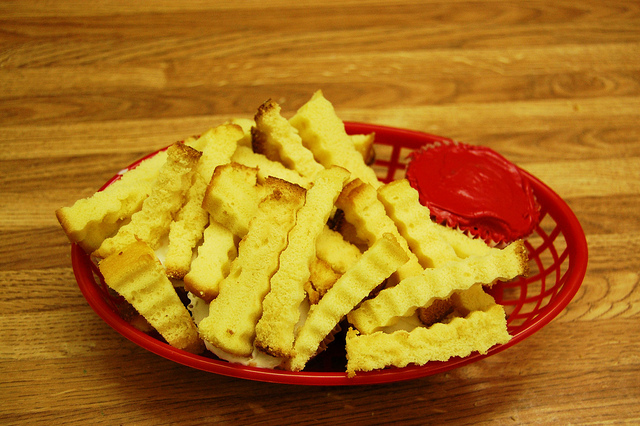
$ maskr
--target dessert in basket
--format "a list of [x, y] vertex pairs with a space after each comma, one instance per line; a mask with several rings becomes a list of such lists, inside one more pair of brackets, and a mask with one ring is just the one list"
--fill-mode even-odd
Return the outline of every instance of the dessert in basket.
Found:
[[[55, 212], [69, 239], [93, 257], [106, 284], [124, 299], [168, 345], [193, 353], [210, 352], [229, 362], [301, 372], [317, 354], [339, 341], [332, 339], [342, 329], [346, 333], [346, 374], [351, 377], [361, 372], [467, 356], [509, 341], [504, 310], [484, 289], [500, 282], [527, 274], [527, 251], [521, 239], [525, 233], [503, 235], [498, 242], [473, 236], [459, 223], [442, 219], [447, 208], [441, 202], [435, 215], [422, 193], [431, 180], [415, 178], [417, 168], [431, 167], [420, 158], [410, 168], [409, 178], [383, 184], [370, 166], [374, 153], [375, 134], [348, 135], [330, 102], [319, 91], [289, 119], [281, 115], [281, 106], [270, 100], [260, 106], [253, 120], [239, 119], [224, 123], [200, 135], [175, 144], [144, 160], [98, 193]], [[483, 230], [484, 222], [466, 221], [464, 226]], [[498, 235], [493, 228], [482, 236]]]

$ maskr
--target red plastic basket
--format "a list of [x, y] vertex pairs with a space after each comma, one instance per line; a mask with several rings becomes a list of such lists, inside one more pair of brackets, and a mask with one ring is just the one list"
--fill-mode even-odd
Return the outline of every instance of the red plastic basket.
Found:
[[[293, 372], [244, 366], [219, 360], [213, 355], [195, 355], [172, 347], [159, 338], [143, 333], [121, 318], [119, 307], [124, 302], [110, 293], [101, 278], [98, 269], [87, 254], [78, 245], [72, 245], [71, 253], [73, 270], [80, 289], [92, 309], [107, 323], [123, 336], [141, 347], [168, 359], [190, 367], [218, 374], [257, 381], [306, 385], [356, 385], [385, 383], [413, 379], [443, 372], [477, 361], [507, 349], [535, 333], [557, 316], [573, 298], [580, 286], [585, 275], [588, 258], [587, 242], [579, 222], [567, 204], [551, 189], [529, 173], [523, 171], [524, 176], [530, 182], [541, 208], [541, 222], [526, 242], [530, 260], [530, 273], [528, 277], [494, 285], [491, 291], [497, 302], [503, 305], [507, 313], [507, 326], [512, 338], [508, 343], [494, 346], [485, 354], [476, 353], [464, 358], [455, 357], [445, 362], [430, 362], [425, 365], [386, 369], [358, 374], [353, 378], [348, 378], [345, 372], [344, 336], [337, 336], [335, 343], [313, 360], [303, 372]], [[346, 122], [346, 129], [349, 134], [364, 134], [376, 132], [376, 161], [373, 167], [384, 182], [404, 177], [408, 154], [424, 145], [436, 141], [450, 143], [450, 139], [425, 133], [369, 124]], [[116, 175], [102, 187], [108, 186], [121, 175]], [[134, 168], [142, 159], [127, 168]]]

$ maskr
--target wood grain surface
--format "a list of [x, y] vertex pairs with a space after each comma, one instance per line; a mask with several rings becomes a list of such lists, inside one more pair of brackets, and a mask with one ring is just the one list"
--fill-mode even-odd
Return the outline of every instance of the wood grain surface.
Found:
[[[244, 1], [29, 1], [0, 1], [0, 317], [0, 424], [390, 424], [640, 424], [640, 133], [640, 4], [637, 0], [442, 1], [438, 0]], [[306, 387], [260, 383], [209, 374], [173, 363], [138, 347], [115, 332], [93, 312], [78, 289], [70, 263], [70, 245], [53, 212], [91, 194], [120, 169], [145, 154], [235, 117], [252, 117], [258, 105], [270, 97], [282, 105], [284, 115], [292, 113], [320, 88], [343, 119], [419, 130], [493, 148], [552, 187], [568, 203], [582, 224], [589, 246], [589, 264], [584, 282], [571, 304], [543, 330], [502, 353], [450, 372], [400, 383], [357, 387]]]

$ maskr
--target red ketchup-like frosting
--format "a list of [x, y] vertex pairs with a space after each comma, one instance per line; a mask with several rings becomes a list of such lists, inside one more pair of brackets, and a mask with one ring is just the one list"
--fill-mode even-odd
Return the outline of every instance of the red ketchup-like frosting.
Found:
[[461, 230], [470, 234], [498, 244], [511, 242], [529, 235], [539, 221], [539, 208], [530, 185], [515, 165], [496, 152], [486, 147], [476, 146], [459, 143], [447, 143], [428, 146], [411, 154], [406, 176], [413, 187], [419, 192], [420, 202], [428, 208], [436, 221]]

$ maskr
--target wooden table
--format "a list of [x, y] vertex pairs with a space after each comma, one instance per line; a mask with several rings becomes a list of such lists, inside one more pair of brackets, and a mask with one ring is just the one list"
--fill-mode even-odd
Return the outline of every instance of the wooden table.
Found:
[[[637, 0], [536, 2], [346, 1], [308, 2], [180, 2], [34, 1], [0, 3], [0, 282], [3, 294], [0, 313], [0, 424], [224, 424], [285, 423], [528, 424], [640, 423], [640, 277], [640, 8]], [[115, 332], [92, 311], [78, 289], [70, 262], [70, 245], [53, 212], [91, 194], [120, 169], [142, 155], [236, 117], [252, 117], [258, 105], [270, 96], [282, 105], [284, 114], [291, 114], [319, 88], [333, 103], [342, 119], [420, 130], [491, 147], [550, 185], [568, 203], [581, 222], [588, 241], [590, 257], [586, 277], [574, 300], [556, 319], [532, 337], [493, 357], [446, 373], [404, 382], [364, 387], [307, 387], [261, 383], [219, 376], [184, 367], [141, 349]]]

